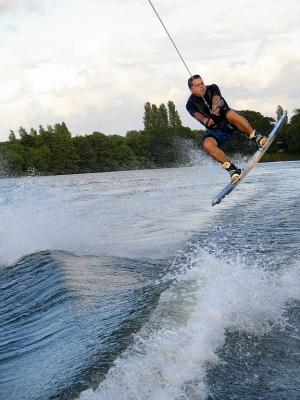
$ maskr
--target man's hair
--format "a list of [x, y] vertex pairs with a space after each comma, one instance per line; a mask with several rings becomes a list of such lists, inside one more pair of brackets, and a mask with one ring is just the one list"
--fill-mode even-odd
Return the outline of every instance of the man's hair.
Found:
[[195, 75], [194, 75], [188, 79], [188, 86], [191, 90], [193, 83], [193, 81], [196, 79], [201, 79], [201, 76], [197, 74]]

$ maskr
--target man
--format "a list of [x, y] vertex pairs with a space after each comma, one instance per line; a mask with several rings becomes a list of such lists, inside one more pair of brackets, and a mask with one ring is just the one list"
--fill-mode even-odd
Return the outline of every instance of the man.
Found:
[[220, 147], [228, 141], [232, 136], [233, 132], [237, 130], [245, 134], [261, 148], [263, 148], [267, 142], [267, 138], [257, 133], [245, 118], [229, 107], [225, 100], [222, 96], [218, 86], [214, 84], [206, 86], [203, 81], [200, 75], [194, 75], [188, 79], [188, 85], [191, 91], [191, 95], [188, 100], [186, 106], [189, 113], [197, 120], [207, 128], [203, 138], [203, 147], [212, 158], [219, 162], [222, 166], [229, 173], [233, 184], [240, 178], [242, 171], [233, 164]]

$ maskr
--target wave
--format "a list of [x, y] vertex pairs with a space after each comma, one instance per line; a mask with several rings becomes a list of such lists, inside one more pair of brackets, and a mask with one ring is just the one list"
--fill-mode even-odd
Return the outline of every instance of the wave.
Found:
[[41, 252], [24, 257], [14, 265], [0, 269], [0, 313], [1, 317], [0, 336], [0, 397], [5, 399], [24, 400], [55, 398], [64, 392], [77, 393], [100, 379], [94, 376], [104, 374], [118, 354], [125, 349], [133, 333], [140, 328], [150, 311], [155, 305], [161, 289], [153, 284], [154, 276], [161, 274], [160, 265], [105, 257], [79, 257], [63, 252]]
[[[265, 270], [259, 265], [247, 265], [238, 258], [227, 262], [198, 248], [186, 256], [186, 262], [181, 260], [179, 268], [175, 275], [172, 286], [162, 294], [157, 308], [149, 321], [135, 337], [135, 343], [118, 359], [96, 391], [88, 390], [81, 394], [80, 400], [132, 400], [136, 399], [151, 400], [198, 399], [208, 397], [209, 388], [206, 383], [208, 369], [219, 362], [218, 351], [224, 344], [229, 331], [237, 331], [258, 335], [266, 335], [276, 328], [283, 330], [289, 325], [286, 311], [290, 302], [300, 298], [299, 288], [300, 278], [299, 263], [287, 270], [279, 272]], [[169, 274], [168, 279], [173, 279]]]

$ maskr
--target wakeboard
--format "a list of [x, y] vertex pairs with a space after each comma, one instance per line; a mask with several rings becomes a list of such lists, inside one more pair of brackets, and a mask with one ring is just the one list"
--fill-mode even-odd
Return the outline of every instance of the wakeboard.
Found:
[[287, 112], [286, 110], [274, 127], [268, 138], [268, 141], [265, 146], [261, 149], [256, 151], [256, 152], [248, 163], [246, 167], [242, 173], [240, 179], [234, 183], [230, 182], [212, 201], [211, 205], [213, 206], [220, 203], [226, 196], [230, 193], [243, 181], [253, 168], [255, 168], [258, 163], [271, 145], [280, 132], [283, 125], [287, 118]]

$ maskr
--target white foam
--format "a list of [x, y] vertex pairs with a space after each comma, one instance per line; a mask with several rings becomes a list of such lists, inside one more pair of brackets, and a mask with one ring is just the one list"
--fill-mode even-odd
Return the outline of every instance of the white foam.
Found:
[[118, 359], [96, 391], [88, 390], [81, 394], [80, 400], [164, 400], [204, 398], [206, 393], [205, 378], [207, 365], [218, 362], [217, 349], [224, 344], [226, 330], [242, 330], [250, 333], [264, 334], [271, 330], [274, 325], [283, 327], [286, 323], [284, 310], [289, 299], [300, 297], [299, 285], [300, 281], [299, 264], [285, 273], [278, 274], [262, 270], [256, 265], [249, 266], [237, 259], [227, 263], [201, 250], [194, 250], [181, 265], [181, 272], [176, 274], [175, 282], [161, 297], [159, 304], [151, 319], [136, 336], [134, 345]]
[[216, 211], [210, 207], [212, 182], [219, 178], [222, 182], [222, 172], [218, 166], [191, 167], [160, 170], [136, 171], [70, 176], [23, 178], [0, 182], [1, 195], [0, 204], [1, 221], [0, 228], [0, 264], [10, 264], [22, 256], [44, 250], [64, 250], [84, 255], [93, 255], [104, 254], [128, 257], [163, 257], [176, 246], [178, 241], [185, 240], [193, 229], [201, 229]]

